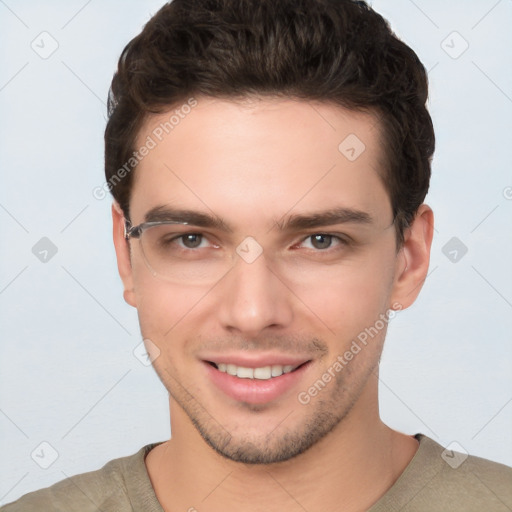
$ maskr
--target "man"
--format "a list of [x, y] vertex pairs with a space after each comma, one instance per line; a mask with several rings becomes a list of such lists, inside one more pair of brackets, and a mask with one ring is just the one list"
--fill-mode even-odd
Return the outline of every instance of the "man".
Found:
[[143, 447], [137, 454], [112, 461], [98, 471], [76, 476], [26, 496], [1, 510], [129, 511], [332, 510], [355, 511], [512, 510], [512, 469], [474, 456], [450, 465], [445, 458], [461, 459], [422, 434], [410, 436], [393, 430], [380, 421], [378, 407], [378, 366], [388, 323], [395, 313], [413, 304], [427, 275], [433, 227], [433, 212], [423, 201], [428, 189], [435, 137], [426, 107], [427, 76], [415, 53], [393, 35], [384, 20], [364, 3], [345, 0], [262, 0], [176, 0], [162, 8], [123, 52], [112, 84], [105, 154], [107, 184], [113, 195], [114, 240], [125, 300], [136, 308], [149, 357], [169, 394], [172, 440]]

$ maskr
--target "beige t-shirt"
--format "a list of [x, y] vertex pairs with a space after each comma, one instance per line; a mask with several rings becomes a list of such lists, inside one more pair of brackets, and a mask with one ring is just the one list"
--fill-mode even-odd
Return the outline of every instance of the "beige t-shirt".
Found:
[[[400, 477], [388, 491], [368, 512], [512, 512], [512, 468], [477, 457], [459, 455], [455, 452], [445, 451], [443, 447], [431, 439], [418, 433], [419, 449]], [[48, 488], [29, 493], [12, 503], [0, 508], [2, 512], [163, 512], [152, 487], [144, 461], [145, 457], [157, 443], [143, 447], [134, 455], [112, 460], [99, 470], [74, 476], [57, 483]]]

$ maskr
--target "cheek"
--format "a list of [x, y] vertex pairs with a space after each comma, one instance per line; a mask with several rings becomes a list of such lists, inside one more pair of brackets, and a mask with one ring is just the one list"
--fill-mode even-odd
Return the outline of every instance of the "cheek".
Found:
[[137, 308], [140, 326], [143, 337], [150, 339], [158, 345], [162, 346], [177, 338], [200, 304], [205, 292], [201, 289], [190, 287], [184, 285], [180, 286], [154, 277], [148, 272], [135, 273], [134, 284], [137, 302]]
[[146, 265], [142, 255], [136, 246], [132, 254], [132, 264], [133, 286], [137, 306], [137, 310], [141, 331], [144, 338], [148, 338], [159, 345], [164, 342], [166, 337], [179, 328], [181, 321], [199, 300], [201, 296], [200, 291], [190, 287], [166, 281], [154, 276]]
[[331, 272], [314, 282], [310, 281], [308, 287], [295, 288], [298, 296], [315, 316], [316, 320], [312, 319], [316, 326], [320, 320], [319, 328], [328, 330], [343, 339], [350, 339], [366, 328], [374, 324], [381, 314], [386, 312], [391, 294], [393, 279], [393, 265], [392, 258], [374, 255], [356, 263], [342, 267], [335, 273]]
[[198, 311], [204, 292], [159, 281], [150, 275], [148, 279], [140, 283], [139, 291], [137, 297], [138, 305], [137, 309], [141, 333], [144, 339], [149, 339], [158, 349], [158, 356], [153, 362], [154, 368], [169, 390], [173, 384], [172, 379], [177, 377], [180, 372], [175, 369], [184, 365], [184, 358], [194, 357], [191, 351], [192, 347], [187, 342], [190, 338], [191, 324], [198, 332], [201, 322], [195, 320], [194, 316]]

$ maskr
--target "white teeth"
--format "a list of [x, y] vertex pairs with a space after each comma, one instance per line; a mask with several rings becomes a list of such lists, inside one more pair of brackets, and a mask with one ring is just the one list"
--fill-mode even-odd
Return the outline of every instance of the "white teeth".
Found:
[[237, 371], [236, 373], [237, 377], [242, 378], [248, 378], [253, 379], [254, 377], [254, 369], [250, 368], [241, 367], [237, 367]]
[[250, 379], [268, 380], [274, 377], [278, 377], [286, 373], [290, 373], [299, 366], [285, 365], [276, 365], [254, 368], [243, 367], [232, 364], [220, 363], [216, 363], [217, 369], [220, 371], [239, 378]]
[[266, 366], [266, 367], [255, 368], [254, 371], [254, 378], [263, 380], [270, 379], [272, 375], [270, 366]]
[[283, 367], [279, 365], [273, 365], [271, 368], [271, 376], [273, 377], [280, 376], [283, 372]]

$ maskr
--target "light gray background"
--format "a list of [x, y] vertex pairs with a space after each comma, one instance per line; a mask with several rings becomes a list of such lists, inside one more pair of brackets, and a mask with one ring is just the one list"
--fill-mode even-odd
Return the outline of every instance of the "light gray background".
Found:
[[[1, 339], [0, 416], [1, 459], [0, 502], [6, 503], [31, 490], [46, 486], [73, 474], [98, 468], [110, 459], [134, 453], [144, 444], [165, 439], [170, 435], [167, 396], [151, 367], [146, 367], [132, 354], [141, 339], [135, 310], [124, 303], [111, 240], [110, 199], [95, 200], [92, 189], [103, 184], [103, 132], [105, 124], [107, 91], [120, 51], [162, 3], [158, 0], [103, 1], [93, 0], [54, 1], [0, 0], [1, 66], [0, 70], [1, 146], [0, 231], [2, 250], [0, 280]], [[374, 7], [389, 19], [394, 30], [415, 49], [429, 71], [431, 86], [430, 107], [438, 137], [429, 202], [437, 215], [430, 273], [418, 302], [392, 321], [382, 363], [381, 408], [384, 421], [407, 433], [423, 432], [446, 446], [455, 441], [470, 453], [512, 465], [512, 170], [511, 137], [512, 129], [512, 1], [375, 0]], [[31, 251], [40, 238], [48, 237], [59, 251], [44, 264]], [[455, 236], [469, 249], [466, 255], [452, 253], [442, 248]], [[30, 45], [42, 52], [50, 51], [53, 37], [59, 48], [45, 60]], [[55, 449], [59, 456], [47, 470], [40, 467], [53, 461]]]

